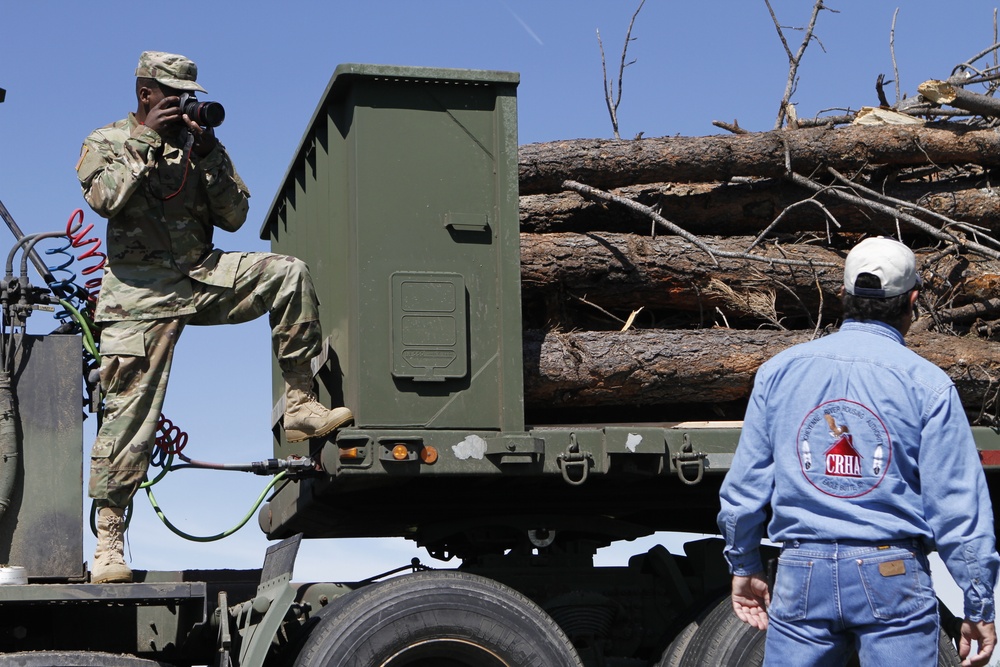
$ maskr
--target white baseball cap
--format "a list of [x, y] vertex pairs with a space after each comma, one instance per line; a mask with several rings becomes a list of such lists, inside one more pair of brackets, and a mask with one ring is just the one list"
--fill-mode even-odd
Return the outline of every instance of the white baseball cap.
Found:
[[[848, 294], [865, 297], [887, 298], [905, 294], [921, 283], [917, 273], [915, 255], [906, 245], [894, 239], [886, 237], [871, 237], [860, 242], [850, 251], [845, 261], [844, 276], [844, 287]], [[872, 274], [879, 278], [881, 284], [880, 288], [855, 287], [857, 277], [864, 273]]]

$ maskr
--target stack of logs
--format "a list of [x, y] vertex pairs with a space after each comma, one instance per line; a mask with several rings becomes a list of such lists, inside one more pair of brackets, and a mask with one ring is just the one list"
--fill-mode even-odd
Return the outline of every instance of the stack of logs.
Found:
[[519, 160], [526, 411], [530, 420], [661, 421], [741, 418], [757, 367], [785, 347], [834, 331], [841, 321], [840, 293], [844, 255], [864, 236], [891, 235], [914, 248], [925, 287], [919, 303], [921, 314], [906, 340], [911, 348], [946, 371], [956, 384], [971, 421], [980, 424], [1000, 424], [1000, 242], [1000, 186], [993, 171], [1000, 165], [1000, 133], [984, 125], [951, 122], [802, 128], [728, 135], [620, 140], [575, 140], [521, 146]]

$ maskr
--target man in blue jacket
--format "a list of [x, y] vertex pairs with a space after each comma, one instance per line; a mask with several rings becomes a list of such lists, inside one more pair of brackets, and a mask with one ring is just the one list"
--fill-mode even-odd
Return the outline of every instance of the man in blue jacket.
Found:
[[[965, 665], [987, 665], [995, 645], [994, 594], [1000, 563], [995, 547], [992, 510], [985, 479], [969, 425], [953, 383], [944, 372], [904, 346], [920, 285], [914, 254], [903, 243], [882, 237], [863, 240], [846, 257], [844, 277], [844, 324], [837, 333], [785, 350], [763, 365], [757, 373], [736, 455], [722, 488], [719, 525], [726, 539], [725, 554], [733, 574], [732, 601], [737, 616], [754, 627], [767, 630], [764, 665], [843, 665], [855, 649], [863, 666], [916, 667], [938, 664], [939, 618], [926, 553], [935, 548], [965, 596], [959, 651]], [[772, 513], [767, 537], [782, 545], [772, 594], [769, 590], [759, 549], [769, 505]], [[970, 656], [973, 641], [978, 642], [977, 653]]]

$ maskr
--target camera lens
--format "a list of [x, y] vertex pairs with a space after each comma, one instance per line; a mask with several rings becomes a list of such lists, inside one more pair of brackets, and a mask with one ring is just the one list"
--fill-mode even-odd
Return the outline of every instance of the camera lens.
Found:
[[198, 124], [205, 127], [216, 127], [222, 124], [225, 118], [225, 111], [222, 104], [214, 101], [199, 102], [193, 95], [185, 94], [180, 100], [181, 111]]

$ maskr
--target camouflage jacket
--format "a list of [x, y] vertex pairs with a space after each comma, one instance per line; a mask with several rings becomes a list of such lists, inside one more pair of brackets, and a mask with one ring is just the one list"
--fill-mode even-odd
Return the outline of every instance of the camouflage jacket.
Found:
[[184, 146], [140, 124], [132, 113], [128, 118], [94, 131], [84, 142], [77, 171], [85, 199], [97, 214], [108, 219], [107, 238], [108, 260], [96, 311], [96, 321], [147, 320], [195, 313], [191, 298], [194, 283], [232, 287], [241, 253], [225, 253], [213, 247], [213, 233], [215, 226], [234, 233], [246, 221], [249, 194], [221, 143], [204, 158], [191, 153], [189, 161]]

